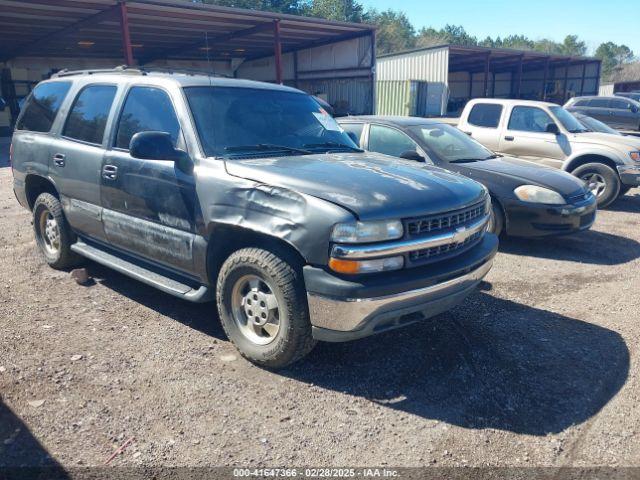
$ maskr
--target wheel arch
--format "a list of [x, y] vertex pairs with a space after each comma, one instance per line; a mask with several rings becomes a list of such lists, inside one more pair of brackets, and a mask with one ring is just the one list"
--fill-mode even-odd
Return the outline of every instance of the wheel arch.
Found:
[[217, 224], [212, 227], [207, 247], [207, 275], [211, 283], [215, 284], [223, 263], [232, 253], [243, 248], [262, 248], [282, 255], [295, 266], [301, 267], [308, 262], [300, 251], [292, 244], [282, 238], [276, 237], [254, 230], [236, 225], [222, 224]]
[[25, 178], [25, 196], [30, 210], [32, 210], [38, 196], [43, 193], [49, 193], [60, 200], [60, 196], [56, 187], [52, 180], [37, 174], [28, 174]]
[[599, 163], [604, 164], [608, 166], [613, 169], [616, 174], [618, 173], [617, 168], [617, 163], [611, 158], [601, 154], [584, 154], [571, 159], [564, 164], [562, 169], [570, 173], [579, 167], [586, 164], [591, 163]]

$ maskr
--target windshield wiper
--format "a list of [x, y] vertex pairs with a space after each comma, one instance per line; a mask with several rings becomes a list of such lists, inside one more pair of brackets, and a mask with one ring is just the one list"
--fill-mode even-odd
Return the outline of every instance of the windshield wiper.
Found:
[[280, 145], [265, 143], [259, 143], [261, 144], [250, 145], [230, 146], [225, 148], [224, 150], [231, 153], [236, 152], [259, 151], [283, 151], [296, 153], [301, 154], [312, 154], [309, 150], [298, 148]]
[[362, 152], [365, 150], [336, 142], [323, 142], [321, 143], [316, 143], [304, 144], [303, 147], [308, 148], [319, 148], [326, 147], [330, 149], [337, 148], [347, 149], [351, 151], [358, 152]]
[[583, 133], [591, 131], [587, 129], [574, 129], [572, 130], [568, 130], [570, 134], [571, 133]]
[[484, 159], [480, 158], [459, 158], [457, 159], [449, 160], [449, 163], [471, 163], [481, 161]]

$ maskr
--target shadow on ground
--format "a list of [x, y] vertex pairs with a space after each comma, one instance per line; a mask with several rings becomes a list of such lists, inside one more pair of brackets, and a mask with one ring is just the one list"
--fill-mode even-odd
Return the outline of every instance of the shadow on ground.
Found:
[[9, 407], [4, 404], [0, 397], [0, 476], [3, 480], [44, 478], [52, 480], [60, 480], [70, 478], [60, 464], [53, 459], [45, 448], [33, 435], [24, 423]]
[[589, 230], [568, 236], [533, 239], [509, 237], [500, 239], [500, 252], [511, 254], [600, 265], [614, 265], [626, 263], [640, 257], [640, 243], [634, 240], [625, 237], [593, 230]]
[[[534, 435], [558, 432], [585, 421], [598, 412], [624, 386], [629, 370], [629, 353], [623, 338], [616, 332], [582, 321], [491, 296], [490, 285], [484, 282], [484, 292], [478, 292], [453, 311], [403, 329], [348, 343], [338, 344], [321, 343], [305, 360], [277, 373], [311, 384], [372, 400], [390, 408], [468, 428], [493, 428]], [[90, 264], [91, 274], [100, 277], [100, 283], [160, 313], [208, 335], [224, 338], [213, 304], [194, 305], [176, 299], [100, 266]]]
[[622, 212], [636, 213], [640, 213], [640, 189], [633, 189], [625, 195], [621, 197], [612, 204], [605, 209], [608, 210]]

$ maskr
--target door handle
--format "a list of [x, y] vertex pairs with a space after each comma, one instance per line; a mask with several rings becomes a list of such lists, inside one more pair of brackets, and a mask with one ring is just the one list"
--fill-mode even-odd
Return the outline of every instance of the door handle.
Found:
[[102, 172], [102, 176], [104, 179], [111, 180], [115, 180], [117, 177], [117, 167], [113, 165], [105, 165], [103, 168]]
[[514, 141], [514, 137], [512, 136], [506, 136], [503, 138], [507, 141]]
[[53, 160], [54, 164], [58, 167], [64, 167], [65, 165], [65, 155], [60, 153], [56, 153], [58, 154], [53, 155]]

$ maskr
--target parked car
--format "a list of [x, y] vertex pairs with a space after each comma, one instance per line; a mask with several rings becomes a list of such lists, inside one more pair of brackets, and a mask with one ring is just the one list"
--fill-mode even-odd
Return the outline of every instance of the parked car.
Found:
[[585, 114], [579, 113], [572, 113], [584, 127], [585, 126], [589, 131], [602, 133], [619, 136], [624, 136], [621, 132], [596, 119]]
[[531, 162], [495, 154], [456, 128], [438, 121], [415, 117], [360, 116], [342, 118], [337, 121], [345, 130], [358, 138], [361, 147], [371, 151], [435, 165], [459, 173], [482, 183], [489, 190], [492, 200], [492, 215], [489, 230], [499, 235], [504, 230], [508, 235], [530, 237], [572, 233], [590, 228], [596, 217], [596, 199], [582, 181], [567, 173], [548, 167], [541, 167]]
[[636, 144], [626, 138], [590, 132], [569, 112], [556, 104], [535, 101], [492, 99], [476, 99], [468, 102], [458, 123], [459, 128], [491, 150], [567, 171], [586, 182], [597, 197], [599, 208], [605, 207], [630, 188], [640, 185], [640, 152]]
[[635, 131], [640, 130], [640, 102], [630, 98], [625, 98], [618, 96], [605, 97], [593, 96], [590, 97], [584, 96], [571, 98], [565, 105], [566, 109], [571, 112], [583, 113], [599, 120], [614, 128], [624, 130]]
[[243, 356], [260, 365], [277, 369], [307, 354], [317, 340], [344, 341], [403, 326], [446, 310], [464, 300], [488, 272], [497, 249], [497, 236], [486, 232], [491, 210], [489, 194], [481, 184], [435, 167], [426, 168], [360, 150], [311, 96], [292, 88], [250, 81], [127, 69], [60, 74], [36, 86], [18, 120], [12, 143], [14, 190], [19, 202], [32, 211], [36, 242], [50, 267], [68, 268], [84, 256], [187, 301], [200, 302], [215, 299], [224, 330]]
[[635, 100], [636, 102], [640, 102], [640, 92], [617, 92], [613, 95], [617, 96], [629, 98]]

